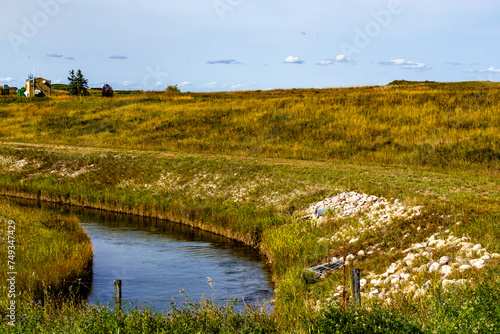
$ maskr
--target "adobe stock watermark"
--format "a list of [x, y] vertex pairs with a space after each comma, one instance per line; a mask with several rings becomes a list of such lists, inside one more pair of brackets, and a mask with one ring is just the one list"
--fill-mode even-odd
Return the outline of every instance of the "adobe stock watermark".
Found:
[[22, 18], [22, 25], [19, 33], [14, 32], [10, 32], [6, 35], [16, 55], [19, 51], [19, 47], [23, 45], [27, 44], [39, 34], [40, 30], [49, 24], [51, 18], [52, 18], [59, 14], [61, 6], [69, 3], [73, 0], [41, 0], [37, 2], [40, 9], [34, 13], [31, 18], [25, 17]]
[[142, 83], [145, 90], [146, 89], [151, 86], [161, 86], [165, 83], [163, 83], [164, 79], [168, 78], [169, 73], [167, 72], [163, 72], [158, 64], [155, 68], [154, 70], [151, 66], [147, 66], [145, 69], [147, 73], [143, 79]]
[[15, 221], [11, 220], [7, 221], [0, 216], [0, 222], [5, 221], [7, 224], [7, 232], [5, 237], [8, 250], [7, 255], [8, 253], [7, 259], [5, 259], [5, 263], [7, 266], [7, 277], [6, 281], [7, 289], [7, 295], [8, 299], [7, 304], [7, 312], [6, 316], [7, 324], [11, 326], [14, 326], [16, 322], [16, 315], [18, 307], [16, 303], [16, 296], [18, 295], [17, 288], [17, 276], [16, 237], [16, 225]]
[[221, 21], [224, 21], [224, 18], [226, 13], [234, 11], [235, 8], [239, 6], [243, 3], [243, 0], [214, 0], [213, 2], [213, 6], [219, 17]]
[[344, 42], [340, 44], [341, 53], [350, 59], [353, 54], [360, 54], [362, 50], [369, 46], [372, 40], [381, 34], [383, 30], [389, 26], [393, 22], [393, 17], [401, 13], [403, 9], [402, 2], [410, 2], [413, 0], [389, 0], [385, 9], [377, 11], [372, 11], [371, 14], [372, 20], [368, 21], [361, 29], [358, 25], [354, 29], [355, 35], [352, 44]]

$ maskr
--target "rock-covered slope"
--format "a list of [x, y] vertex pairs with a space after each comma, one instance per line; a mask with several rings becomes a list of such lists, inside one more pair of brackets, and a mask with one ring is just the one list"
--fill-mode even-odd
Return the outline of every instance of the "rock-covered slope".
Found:
[[[390, 255], [401, 257], [394, 262], [382, 273], [368, 272], [361, 280], [362, 297], [368, 299], [377, 298], [390, 304], [398, 294], [416, 298], [423, 297], [433, 287], [440, 285], [444, 288], [457, 284], [467, 284], [467, 278], [475, 271], [483, 270], [490, 262], [500, 259], [500, 255], [496, 253], [490, 253], [482, 245], [471, 242], [471, 238], [467, 236], [455, 236], [450, 230], [440, 227], [438, 232], [406, 249], [394, 249], [382, 250], [380, 243], [360, 250], [355, 254], [347, 254], [345, 265], [349, 266], [354, 262], [360, 262], [367, 256], [385, 256]], [[311, 219], [312, 226], [320, 226], [328, 221], [349, 218], [345, 224], [341, 224], [341, 228], [330, 236], [319, 238], [317, 242], [343, 242], [351, 244], [355, 244], [367, 234], [379, 232], [383, 229], [387, 229], [397, 219], [403, 219], [418, 218], [425, 209], [421, 206], [404, 206], [399, 199], [393, 200], [350, 191], [341, 193], [313, 204], [305, 209], [304, 218]], [[343, 286], [339, 285], [324, 301], [317, 300], [315, 308], [320, 310], [324, 303], [341, 298]], [[343, 259], [334, 257], [330, 261], [337, 261]]]

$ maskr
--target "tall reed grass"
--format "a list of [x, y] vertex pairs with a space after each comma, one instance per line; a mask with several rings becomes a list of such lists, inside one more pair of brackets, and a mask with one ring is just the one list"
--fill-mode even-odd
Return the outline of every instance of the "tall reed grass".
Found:
[[[15, 207], [4, 199], [0, 197], [0, 232], [2, 236], [2, 246], [0, 250], [0, 255], [7, 263], [7, 223], [11, 220], [15, 222], [16, 229], [14, 234], [15, 240], [15, 249], [14, 270], [1, 270], [0, 278], [4, 283], [9, 277], [8, 272], [15, 271], [16, 302], [18, 307], [33, 302], [44, 304], [48, 302], [55, 301], [64, 296], [74, 297], [85, 293], [86, 289], [80, 285], [80, 281], [89, 282], [92, 278], [92, 260], [93, 252], [90, 240], [79, 224], [79, 220], [75, 218], [50, 215], [41, 210]], [[1, 289], [0, 315], [6, 316], [6, 309], [11, 298], [7, 298], [8, 289]]]

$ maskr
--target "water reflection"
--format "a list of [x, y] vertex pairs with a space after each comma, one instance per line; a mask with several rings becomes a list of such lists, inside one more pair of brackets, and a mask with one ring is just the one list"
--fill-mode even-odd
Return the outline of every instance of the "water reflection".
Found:
[[[198, 302], [204, 294], [207, 299], [214, 299], [219, 305], [238, 297], [240, 301], [237, 305], [238, 310], [244, 309], [242, 298], [248, 303], [254, 304], [258, 301], [271, 300], [273, 290], [268, 269], [263, 258], [253, 249], [231, 240], [189, 226], [148, 218], [103, 212], [84, 208], [66, 206], [62, 208], [53, 204], [40, 204], [45, 209], [79, 216], [83, 226], [93, 242], [94, 248], [92, 289], [89, 298], [89, 302], [112, 303], [114, 279], [122, 279], [122, 298], [131, 303], [144, 303], [159, 310], [167, 309], [172, 298], [178, 303], [185, 301], [185, 296], [178, 292], [183, 289], [191, 301]], [[212, 279], [213, 289], [207, 281], [208, 277]], [[267, 310], [273, 309], [267, 304]]]

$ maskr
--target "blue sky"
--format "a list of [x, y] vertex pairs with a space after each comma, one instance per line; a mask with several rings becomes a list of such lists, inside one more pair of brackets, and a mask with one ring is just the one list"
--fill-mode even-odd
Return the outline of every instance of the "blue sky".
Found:
[[20, 87], [35, 66], [35, 74], [50, 79], [54, 83], [67, 83], [68, 70], [80, 68], [92, 87], [100, 87], [106, 82], [116, 89], [162, 90], [168, 85], [178, 84], [182, 91], [220, 91], [283, 88], [316, 88], [370, 85], [384, 85], [396, 79], [447, 81], [487, 80], [498, 81], [500, 77], [500, 0], [467, 1], [461, 0], [326, 0], [182, 0], [26, 0], [21, 2], [9, 1], [2, 4], [0, 15], [0, 83]]

